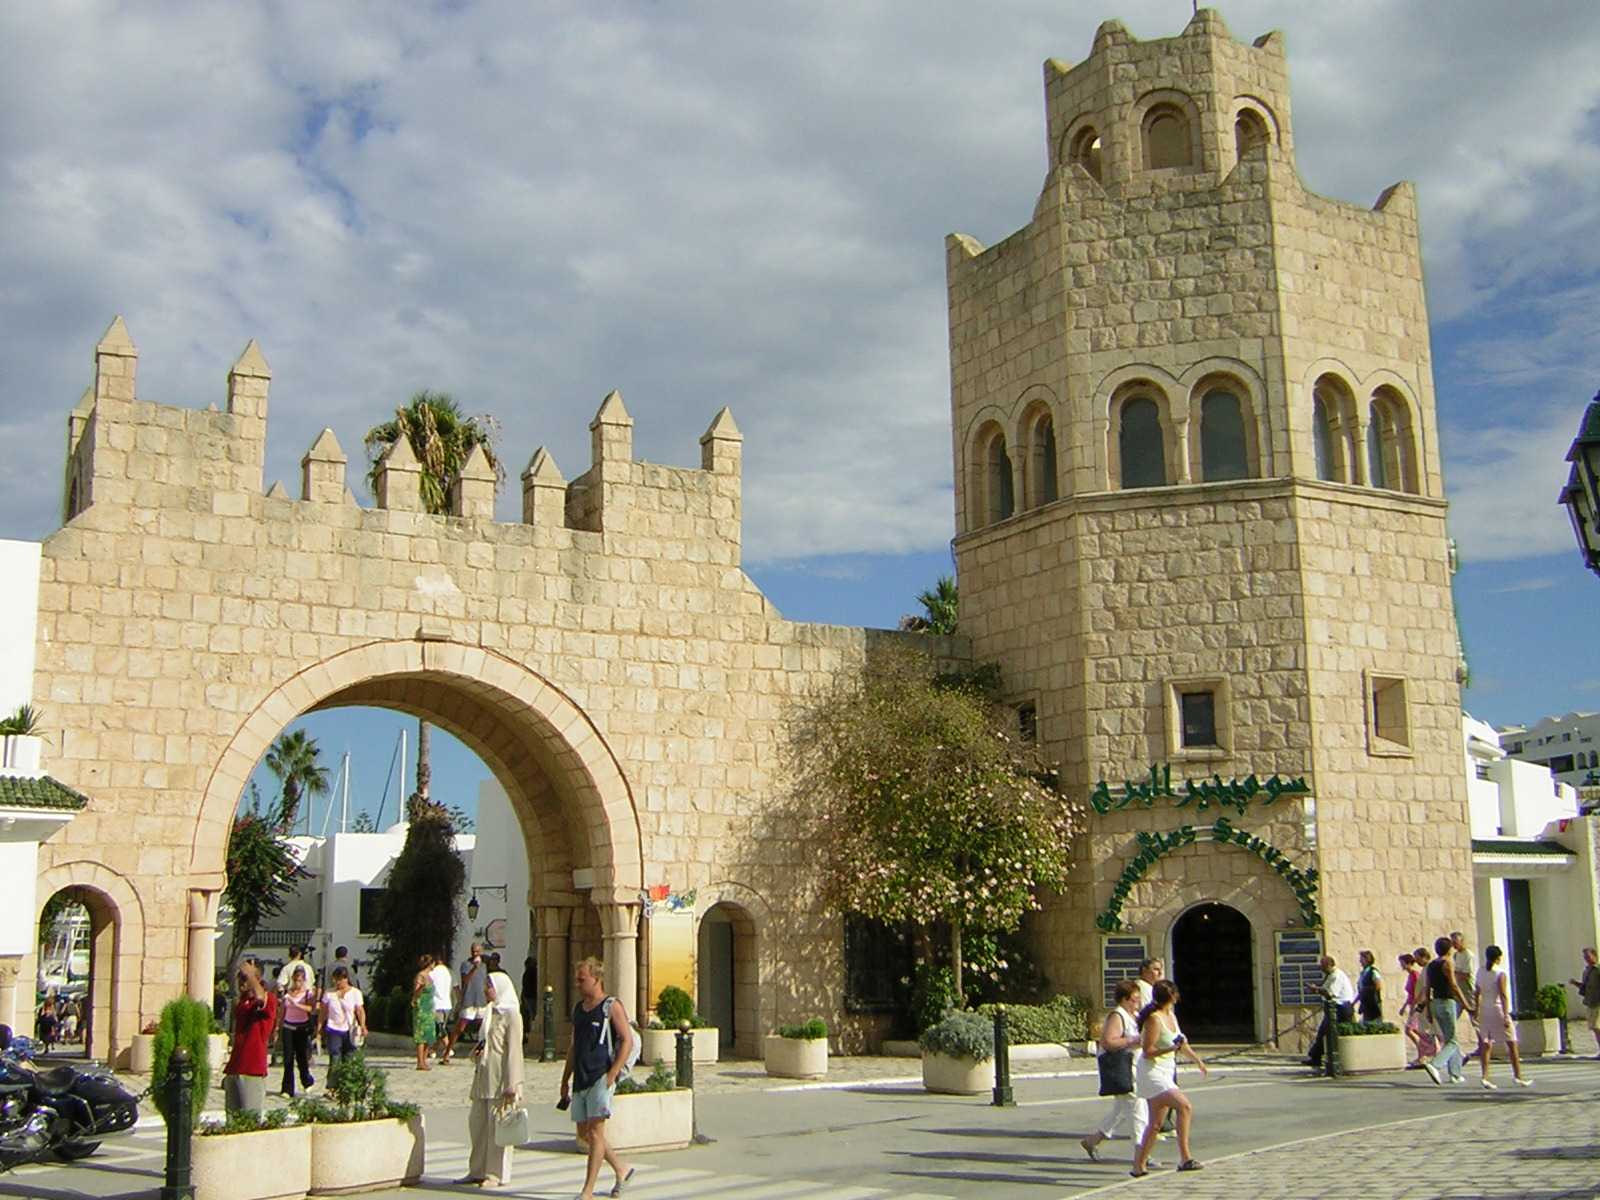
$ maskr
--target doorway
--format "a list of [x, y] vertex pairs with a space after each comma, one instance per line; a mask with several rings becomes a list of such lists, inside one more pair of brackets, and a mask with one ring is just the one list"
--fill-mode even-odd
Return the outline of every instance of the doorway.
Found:
[[1537, 970], [1530, 882], [1526, 879], [1508, 879], [1505, 883], [1508, 934], [1511, 1001], [1514, 1012], [1534, 1012], [1537, 987]]
[[699, 1002], [697, 1006], [702, 1016], [719, 1030], [719, 1047], [727, 1053], [735, 1042], [735, 973], [734, 928], [730, 915], [722, 904], [710, 909], [702, 920], [698, 940], [698, 980]]
[[19, 989], [19, 994], [32, 997], [32, 1016], [24, 1016], [19, 1004], [16, 1032], [36, 1039], [42, 1053], [88, 1057], [94, 1034], [94, 1017], [97, 1007], [103, 1011], [111, 999], [104, 955], [108, 948], [96, 944], [114, 942], [114, 932], [108, 919], [97, 920], [80, 889], [68, 888], [57, 892], [44, 903], [38, 926], [37, 969], [34, 989]]
[[1185, 1034], [1196, 1041], [1255, 1041], [1253, 937], [1249, 919], [1236, 909], [1219, 903], [1204, 903], [1184, 912], [1173, 926], [1171, 975], [1180, 990], [1177, 1017]]

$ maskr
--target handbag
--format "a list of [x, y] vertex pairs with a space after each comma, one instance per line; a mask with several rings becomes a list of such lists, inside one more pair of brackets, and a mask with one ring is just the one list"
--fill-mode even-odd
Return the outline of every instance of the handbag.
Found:
[[[1134, 1052], [1131, 1047], [1118, 1050], [1102, 1052], [1098, 1057], [1097, 1064], [1100, 1078], [1099, 1095], [1104, 1096], [1126, 1095], [1135, 1091], [1134, 1074]], [[1125, 1028], [1127, 1019], [1118, 1011], [1116, 1015], [1121, 1016]]]
[[497, 1147], [514, 1147], [528, 1142], [531, 1138], [529, 1115], [526, 1107], [517, 1107], [496, 1115], [494, 1131], [494, 1140]]

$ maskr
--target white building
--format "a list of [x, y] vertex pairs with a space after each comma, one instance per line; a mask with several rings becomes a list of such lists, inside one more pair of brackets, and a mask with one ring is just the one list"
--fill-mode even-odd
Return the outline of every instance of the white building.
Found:
[[1500, 743], [1505, 752], [1512, 757], [1547, 768], [1558, 781], [1577, 787], [1600, 784], [1600, 712], [1569, 712], [1559, 717], [1549, 716], [1542, 718], [1532, 726], [1515, 725], [1505, 726], [1499, 730]]
[[1581, 816], [1575, 788], [1554, 780], [1547, 768], [1513, 758], [1502, 747], [1502, 738], [1513, 737], [1465, 715], [1464, 726], [1474, 868], [1477, 951], [1481, 965], [1482, 948], [1493, 943], [1505, 950], [1515, 1009], [1532, 1010], [1535, 989], [1542, 983], [1564, 983], [1580, 964], [1581, 947], [1595, 945], [1600, 924], [1600, 875], [1597, 871], [1596, 830], [1600, 816]]

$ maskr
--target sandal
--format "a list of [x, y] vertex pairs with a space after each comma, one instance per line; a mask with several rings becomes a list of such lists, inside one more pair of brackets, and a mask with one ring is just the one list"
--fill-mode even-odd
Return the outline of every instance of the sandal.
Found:
[[1203, 1164], [1196, 1160], [1191, 1158], [1183, 1161], [1177, 1168], [1178, 1171], [1190, 1171], [1202, 1169]]
[[1091, 1161], [1099, 1161], [1099, 1156], [1097, 1145], [1086, 1138], [1080, 1140], [1080, 1145], [1083, 1149]]
[[1146, 1176], [1150, 1173], [1148, 1170], [1130, 1170], [1130, 1175], [1135, 1178], [1141, 1178]]

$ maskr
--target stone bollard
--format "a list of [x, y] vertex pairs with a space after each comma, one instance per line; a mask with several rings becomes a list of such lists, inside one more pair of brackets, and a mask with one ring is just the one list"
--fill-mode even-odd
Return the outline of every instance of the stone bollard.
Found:
[[694, 1085], [693, 1076], [693, 1037], [690, 1022], [685, 1020], [680, 1023], [676, 1038], [676, 1064], [675, 1071], [676, 1087], [682, 1089], [692, 1089]]
[[1324, 1073], [1326, 1077], [1333, 1078], [1338, 1076], [1337, 1057], [1338, 1036], [1337, 1031], [1337, 1010], [1332, 997], [1324, 999], [1324, 1017], [1328, 1034], [1327, 1044], [1323, 1047], [1325, 1056], [1324, 1061]]
[[553, 1062], [556, 1056], [555, 1049], [555, 1016], [553, 987], [547, 984], [542, 1001], [542, 1023], [543, 1043], [540, 1056], [540, 1062]]
[[995, 1083], [993, 1090], [992, 1106], [1001, 1107], [1016, 1106], [1011, 1083], [1009, 1053], [1009, 1040], [1005, 1005], [997, 1005], [994, 1014]]
[[175, 1119], [168, 1123], [164, 1185], [159, 1192], [159, 1200], [194, 1200], [195, 1191], [192, 1182], [192, 1099], [194, 1068], [188, 1048], [179, 1045], [172, 1053], [167, 1077], [163, 1084], [166, 1094], [168, 1112], [172, 1113]]

